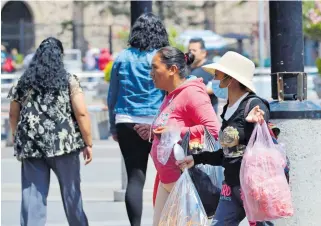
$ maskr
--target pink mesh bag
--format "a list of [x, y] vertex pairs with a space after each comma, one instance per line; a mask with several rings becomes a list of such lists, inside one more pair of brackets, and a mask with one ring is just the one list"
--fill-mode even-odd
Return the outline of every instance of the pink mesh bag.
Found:
[[294, 215], [290, 189], [284, 174], [284, 167], [286, 164], [286, 159], [284, 150], [282, 150], [281, 145], [274, 144], [270, 134], [266, 123], [261, 125], [257, 124], [254, 129], [243, 158], [241, 167], [240, 176], [241, 187], [243, 195], [243, 202], [247, 217], [249, 221], [262, 221], [273, 220]]

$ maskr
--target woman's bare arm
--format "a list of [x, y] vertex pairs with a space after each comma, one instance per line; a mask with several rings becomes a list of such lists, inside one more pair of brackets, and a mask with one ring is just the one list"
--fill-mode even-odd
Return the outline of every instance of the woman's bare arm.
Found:
[[78, 92], [74, 94], [71, 97], [72, 108], [77, 121], [83, 138], [86, 145], [91, 146], [92, 146], [91, 124], [89, 115], [85, 102], [84, 94], [82, 92]]

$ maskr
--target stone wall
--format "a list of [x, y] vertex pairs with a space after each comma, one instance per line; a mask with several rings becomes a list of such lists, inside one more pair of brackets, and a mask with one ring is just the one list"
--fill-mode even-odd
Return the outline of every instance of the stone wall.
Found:
[[[248, 35], [255, 34], [254, 30], [257, 29], [257, 36], [255, 36], [254, 43], [253, 45], [248, 41], [245, 42], [244, 48], [251, 52], [254, 57], [258, 58], [258, 51], [259, 47], [258, 38], [258, 33], [259, 31], [257, 26], [259, 21], [259, 1], [249, 1], [240, 5], [239, 5], [237, 1], [222, 1], [217, 4], [216, 9], [215, 15], [216, 27], [216, 32], [220, 34], [227, 33], [237, 33], [244, 34]], [[269, 54], [269, 45], [270, 41], [269, 34], [269, 8], [268, 1], [264, 1], [264, 9], [265, 31], [265, 55], [268, 56]]]
[[[130, 6], [129, 2], [121, 4], [110, 1], [106, 2], [102, 1], [100, 2], [92, 2], [84, 9], [84, 27], [85, 39], [89, 41], [92, 46], [99, 48], [108, 47], [109, 35], [109, 25], [113, 24], [113, 42], [114, 50], [118, 51], [125, 46], [118, 37], [118, 32], [130, 27], [130, 19], [128, 15]], [[67, 29], [62, 32], [62, 23], [72, 21], [72, 12], [73, 3], [70, 1], [25, 1], [34, 18], [35, 28], [35, 44], [37, 47], [43, 39], [49, 36], [55, 36], [61, 39], [66, 48], [72, 48], [72, 31]], [[210, 20], [215, 22], [215, 31], [220, 34], [229, 32], [251, 34], [253, 26], [258, 20], [258, 3], [250, 1], [238, 7], [236, 1], [219, 1], [213, 9], [213, 18]], [[166, 7], [164, 7], [165, 23], [167, 27], [173, 26], [180, 32], [189, 29], [204, 29], [204, 13], [202, 9], [203, 1], [191, 1], [187, 2], [181, 1], [177, 1], [170, 3], [166, 3]], [[113, 7], [122, 7], [118, 11], [125, 10], [127, 15], [119, 14], [115, 15], [111, 12]], [[158, 13], [157, 5], [154, 0], [153, 9], [154, 13]], [[8, 1], [2, 1], [2, 6]], [[249, 43], [244, 47], [250, 48]], [[255, 47], [254, 52], [258, 49]], [[268, 18], [268, 10], [266, 14]]]

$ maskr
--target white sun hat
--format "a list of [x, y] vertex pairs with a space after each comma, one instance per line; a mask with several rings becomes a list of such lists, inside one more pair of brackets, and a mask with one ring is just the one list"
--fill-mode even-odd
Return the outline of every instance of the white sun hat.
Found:
[[215, 75], [215, 70], [218, 70], [232, 77], [245, 86], [250, 90], [255, 93], [255, 88], [253, 82], [253, 78], [255, 70], [255, 65], [252, 61], [245, 57], [235, 52], [231, 51], [230, 51], [226, 53], [215, 63], [204, 65], [202, 68], [209, 73], [213, 75]]

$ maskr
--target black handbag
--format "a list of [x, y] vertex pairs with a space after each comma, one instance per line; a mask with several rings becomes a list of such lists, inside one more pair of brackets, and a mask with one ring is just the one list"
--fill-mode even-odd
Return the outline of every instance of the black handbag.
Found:
[[[213, 217], [217, 208], [219, 202], [221, 189], [218, 184], [222, 181], [216, 181], [208, 175], [202, 168], [197, 166], [194, 166], [188, 170], [189, 173], [198, 193], [202, 202], [204, 208], [209, 219]], [[207, 151], [216, 151], [216, 142], [212, 135], [208, 131], [205, 126], [204, 143], [204, 149], [200, 151], [206, 150]], [[192, 153], [189, 147], [190, 136], [190, 132], [187, 132], [182, 140], [181, 145], [184, 150], [186, 156], [192, 154]], [[214, 170], [214, 166], [204, 165], [208, 168]]]

